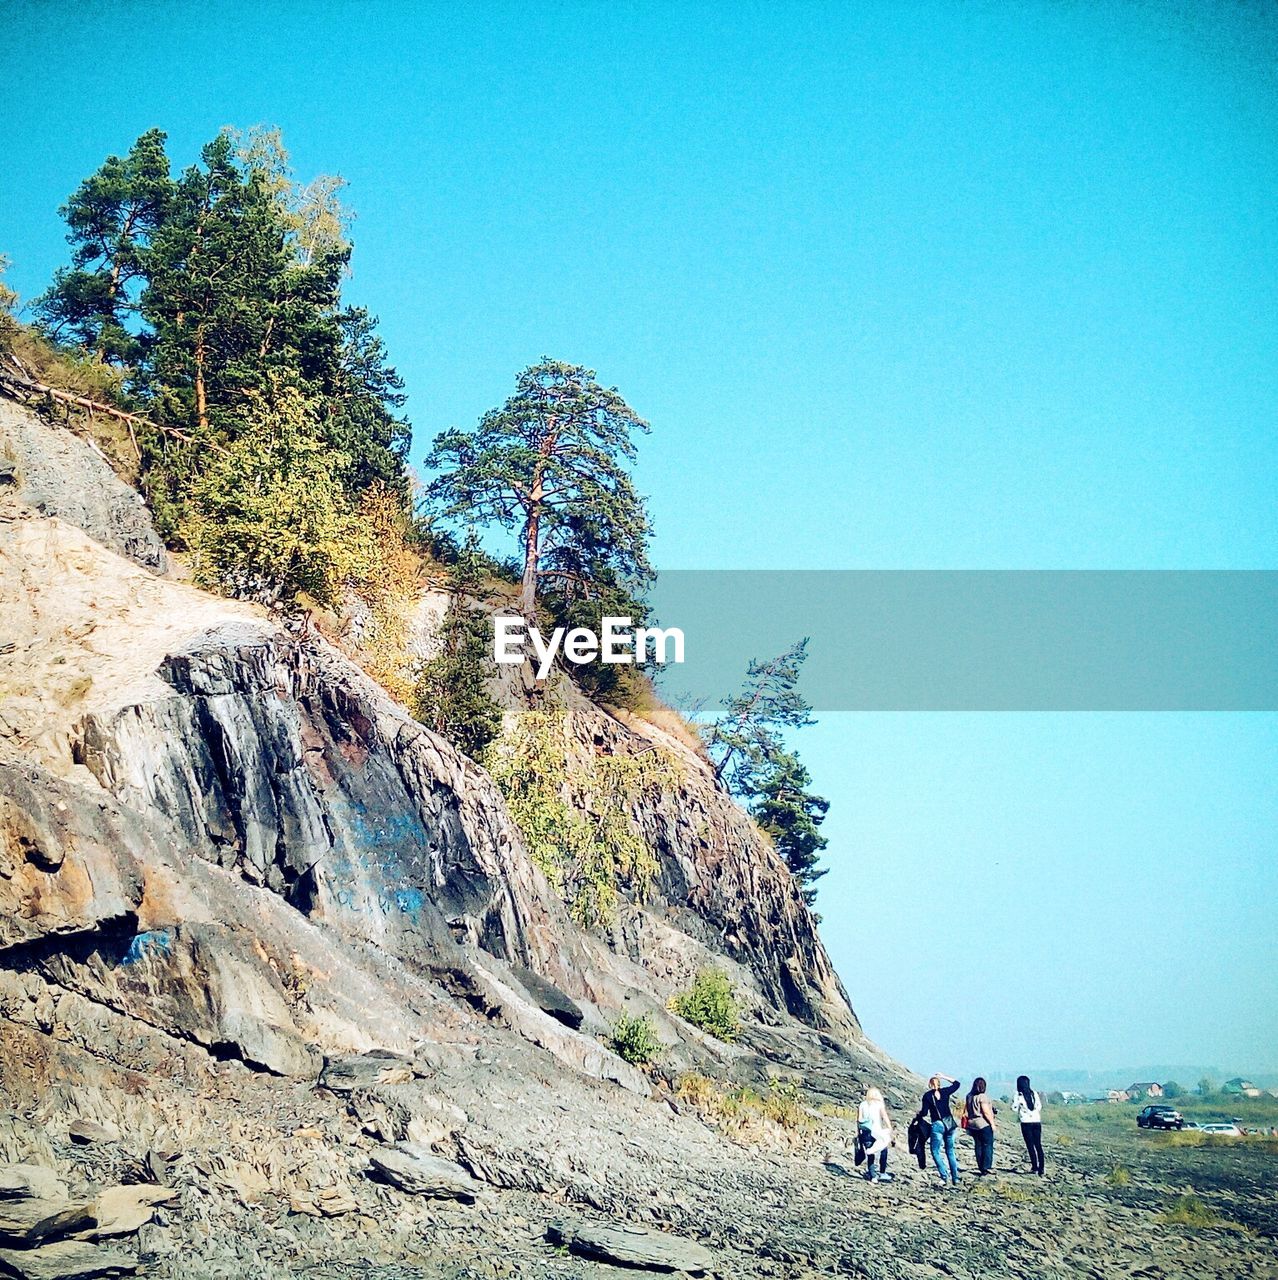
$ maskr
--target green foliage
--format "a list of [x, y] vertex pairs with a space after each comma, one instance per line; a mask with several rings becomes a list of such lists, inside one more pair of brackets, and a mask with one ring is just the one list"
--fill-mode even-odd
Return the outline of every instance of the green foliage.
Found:
[[289, 156], [279, 127], [258, 125], [246, 130], [224, 129], [241, 167], [257, 175], [277, 206], [289, 241], [299, 261], [308, 266], [325, 254], [343, 256], [350, 252], [349, 226], [354, 216], [342, 205], [340, 195], [348, 183], [339, 177], [323, 174], [304, 186], [295, 182]]
[[1122, 1164], [1116, 1164], [1106, 1176], [1106, 1184], [1114, 1188], [1124, 1188], [1129, 1186], [1132, 1180], [1130, 1170]]
[[344, 452], [351, 461], [345, 483], [358, 491], [378, 483], [406, 490], [404, 467], [412, 432], [402, 413], [406, 400], [403, 380], [389, 363], [387, 350], [376, 330], [377, 319], [363, 307], [348, 307], [335, 314], [339, 337], [336, 365], [321, 382], [325, 401], [325, 436], [332, 446]]
[[1197, 1228], [1226, 1227], [1239, 1229], [1238, 1225], [1222, 1218], [1211, 1210], [1198, 1195], [1190, 1193], [1177, 1196], [1168, 1208], [1160, 1216], [1160, 1222], [1171, 1225], [1180, 1225]]
[[473, 533], [448, 571], [451, 598], [441, 626], [439, 655], [423, 664], [416, 683], [413, 701], [418, 720], [440, 734], [475, 759], [501, 731], [502, 716], [500, 707], [488, 692], [488, 681], [492, 673], [490, 615], [474, 606], [482, 587], [485, 566]]
[[81, 186], [64, 210], [73, 258], [36, 305], [45, 333], [98, 360], [129, 366], [129, 387], [141, 412], [168, 429], [139, 432], [145, 488], [163, 534], [179, 542], [190, 541], [191, 499], [212, 458], [254, 427], [253, 404], [290, 384], [317, 408], [309, 433], [330, 450], [332, 476], [351, 500], [376, 484], [397, 488], [407, 500], [406, 457], [410, 429], [402, 417], [402, 383], [389, 364], [373, 318], [363, 309], [342, 306], [341, 284], [351, 251], [338, 179], [322, 178], [303, 188], [293, 182], [278, 130], [260, 129], [241, 136], [225, 130], [203, 149], [200, 161], [172, 180], [161, 131], [144, 133], [125, 158], [112, 157]]
[[1177, 1099], [1183, 1096], [1185, 1091], [1181, 1085], [1175, 1081], [1169, 1081], [1164, 1084], [1163, 1091], [1163, 1096], [1168, 1099]]
[[145, 280], [151, 240], [166, 217], [173, 194], [163, 132], [153, 129], [141, 135], [125, 157], [110, 156], [98, 171], [85, 180], [60, 211], [68, 226], [67, 240], [72, 247], [71, 267], [59, 269], [50, 288], [33, 305], [42, 329], [55, 340], [72, 343], [102, 361], [131, 366], [141, 354], [136, 322], [140, 289]]
[[744, 802], [764, 833], [770, 838], [799, 885], [805, 902], [811, 907], [817, 897], [813, 884], [826, 872], [815, 865], [828, 842], [818, 829], [826, 817], [829, 802], [810, 790], [812, 778], [796, 754], [785, 746], [783, 731], [812, 724], [811, 707], [798, 692], [797, 683], [806, 655], [806, 637], [771, 661], [751, 660], [741, 693], [724, 701], [725, 714], [707, 728], [703, 735], [717, 775], [733, 795]]
[[626, 1062], [642, 1067], [654, 1061], [661, 1048], [650, 1014], [634, 1017], [622, 1012], [613, 1026], [610, 1038], [610, 1045], [614, 1052]]
[[750, 806], [750, 811], [761, 829], [772, 841], [775, 848], [801, 886], [805, 902], [811, 906], [817, 896], [812, 884], [829, 870], [815, 866], [828, 841], [818, 830], [829, 808], [829, 802], [809, 790], [812, 777], [793, 752], [783, 750], [778, 753], [759, 783], [759, 789]]
[[[650, 608], [624, 586], [617, 583], [611, 573], [605, 571], [587, 592], [569, 588], [574, 584], [556, 583], [547, 590], [542, 600], [542, 610], [548, 617], [547, 627], [585, 628], [597, 635], [602, 633], [602, 619], [606, 616], [631, 618], [635, 626], [648, 625]], [[644, 664], [638, 661], [634, 664], [606, 663], [596, 660], [571, 666], [573, 682], [596, 702], [633, 710], [651, 695], [651, 686], [644, 674]]]
[[192, 495], [191, 542], [197, 553], [195, 575], [198, 583], [236, 596], [257, 598], [271, 604], [290, 600], [302, 591], [321, 604], [335, 604], [343, 586], [366, 576], [372, 558], [364, 524], [351, 509], [338, 478], [343, 461], [316, 438], [314, 409], [294, 387], [280, 388], [271, 402], [254, 394], [243, 434], [216, 456], [195, 485]]
[[522, 570], [522, 607], [525, 617], [533, 618], [543, 582], [553, 582], [561, 593], [591, 595], [594, 583], [645, 584], [651, 575], [646, 552], [649, 527], [644, 501], [636, 492], [626, 466], [637, 454], [630, 432], [650, 429], [614, 389], [601, 388], [590, 369], [545, 358], [518, 375], [515, 394], [500, 408], [487, 412], [472, 432], [453, 428], [437, 436], [426, 466], [440, 473], [428, 488], [428, 498], [444, 518], [495, 525], [518, 533]]
[[723, 780], [733, 794], [746, 797], [760, 794], [762, 778], [784, 752], [781, 730], [812, 725], [811, 707], [798, 693], [797, 684], [809, 641], [805, 638], [771, 661], [752, 660], [748, 665], [746, 682], [740, 694], [724, 700], [725, 715], [708, 727], [706, 735], [707, 748], [715, 762], [716, 776]]
[[291, 255], [278, 206], [258, 174], [239, 167], [228, 135], [222, 133], [203, 149], [201, 164], [189, 167], [178, 181], [167, 217], [156, 232], [148, 256], [148, 284], [142, 296], [142, 313], [151, 330], [145, 341], [146, 358], [139, 375], [148, 400], [165, 422], [183, 427], [189, 435], [185, 442], [165, 433], [148, 442], [149, 489], [158, 515], [171, 532], [180, 532], [190, 485], [202, 470], [208, 444], [233, 442], [245, 428], [244, 407], [251, 397], [268, 395], [275, 384], [289, 383], [318, 400], [318, 379], [308, 376], [335, 362], [339, 337], [331, 317], [342, 262], [329, 259], [318, 265], [302, 266]]
[[574, 752], [566, 711], [554, 703], [520, 715], [486, 753], [483, 761], [501, 790], [531, 856], [568, 903], [573, 917], [586, 928], [608, 925], [615, 919], [619, 893], [625, 887], [641, 899], [649, 891], [657, 866], [656, 857], [635, 828], [629, 812], [639, 797], [666, 792], [677, 782], [677, 770], [667, 753], [656, 749], [639, 755]]
[[690, 1023], [725, 1042], [735, 1041], [740, 1034], [739, 1011], [727, 974], [717, 968], [707, 968], [701, 972], [687, 991], [676, 994], [670, 1001], [670, 1009]]

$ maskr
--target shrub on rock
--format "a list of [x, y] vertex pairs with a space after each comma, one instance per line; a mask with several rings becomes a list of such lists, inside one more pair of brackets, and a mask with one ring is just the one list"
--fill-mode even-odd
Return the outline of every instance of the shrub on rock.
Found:
[[740, 1034], [739, 1011], [727, 974], [720, 969], [708, 968], [700, 973], [689, 990], [675, 995], [670, 1002], [671, 1010], [693, 1025], [725, 1042], [735, 1041]]

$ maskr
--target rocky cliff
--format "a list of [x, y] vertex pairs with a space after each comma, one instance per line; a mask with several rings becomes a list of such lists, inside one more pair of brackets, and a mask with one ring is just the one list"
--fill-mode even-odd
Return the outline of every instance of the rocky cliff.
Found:
[[[336, 1224], [285, 1249], [341, 1255], [361, 1233], [344, 1229], [387, 1197], [404, 1219], [405, 1180], [439, 1178], [438, 1161], [485, 1199], [495, 1186], [661, 1224], [679, 1190], [749, 1176], [739, 1149], [681, 1108], [670, 1091], [680, 1070], [765, 1088], [781, 1072], [814, 1099], [845, 1100], [870, 1080], [897, 1090], [908, 1078], [865, 1039], [790, 876], [694, 754], [643, 723], [626, 724], [569, 694], [569, 728], [579, 752], [681, 751], [677, 784], [634, 801], [630, 819], [656, 861], [653, 885], [624, 899], [608, 929], [580, 929], [527, 851], [496, 787], [485, 771], [415, 722], [354, 664], [315, 634], [290, 634], [259, 609], [213, 597], [159, 574], [165, 560], [138, 500], [80, 440], [16, 407], [0, 405], [0, 865], [0, 1096], [14, 1110], [0, 1152], [56, 1167], [72, 1120], [94, 1120], [121, 1137], [108, 1155], [139, 1175], [183, 1188], [183, 1210], [150, 1235], [150, 1253], [174, 1266], [200, 1217], [282, 1195], [292, 1218]], [[746, 1008], [741, 1043], [716, 1042], [667, 1011], [668, 998], [710, 961], [728, 970]], [[661, 1071], [643, 1073], [607, 1048], [606, 1031], [622, 1010], [652, 1014], [664, 1045]], [[46, 1245], [0, 1224], [0, 1233], [32, 1268]], [[235, 1240], [210, 1251], [237, 1274]], [[74, 1172], [102, 1180], [102, 1155]]]

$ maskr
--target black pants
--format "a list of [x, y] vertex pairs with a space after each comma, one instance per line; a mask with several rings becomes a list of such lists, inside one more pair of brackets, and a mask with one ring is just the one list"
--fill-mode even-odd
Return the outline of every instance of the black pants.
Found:
[[[885, 1146], [877, 1155], [879, 1166], [879, 1172], [882, 1173], [886, 1171], [888, 1158], [888, 1147]], [[873, 1176], [873, 1168], [875, 1160], [875, 1155], [867, 1155], [866, 1159], [864, 1176], [868, 1179]]]
[[1042, 1144], [1042, 1123], [1021, 1123], [1021, 1130], [1030, 1160], [1032, 1173], [1040, 1174], [1044, 1172], [1044, 1156]]
[[979, 1172], [987, 1173], [992, 1171], [995, 1133], [992, 1125], [987, 1125], [969, 1128], [969, 1132], [973, 1139], [975, 1147], [976, 1164]]

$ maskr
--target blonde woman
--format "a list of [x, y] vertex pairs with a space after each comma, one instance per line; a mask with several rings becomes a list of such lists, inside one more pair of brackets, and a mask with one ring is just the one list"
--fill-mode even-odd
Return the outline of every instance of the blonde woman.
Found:
[[[864, 1155], [866, 1166], [864, 1176], [867, 1181], [886, 1181], [891, 1176], [887, 1174], [888, 1149], [892, 1140], [892, 1129], [890, 1117], [881, 1091], [876, 1087], [870, 1087], [858, 1107], [858, 1143]], [[879, 1166], [877, 1176], [874, 1167], [876, 1155]]]

